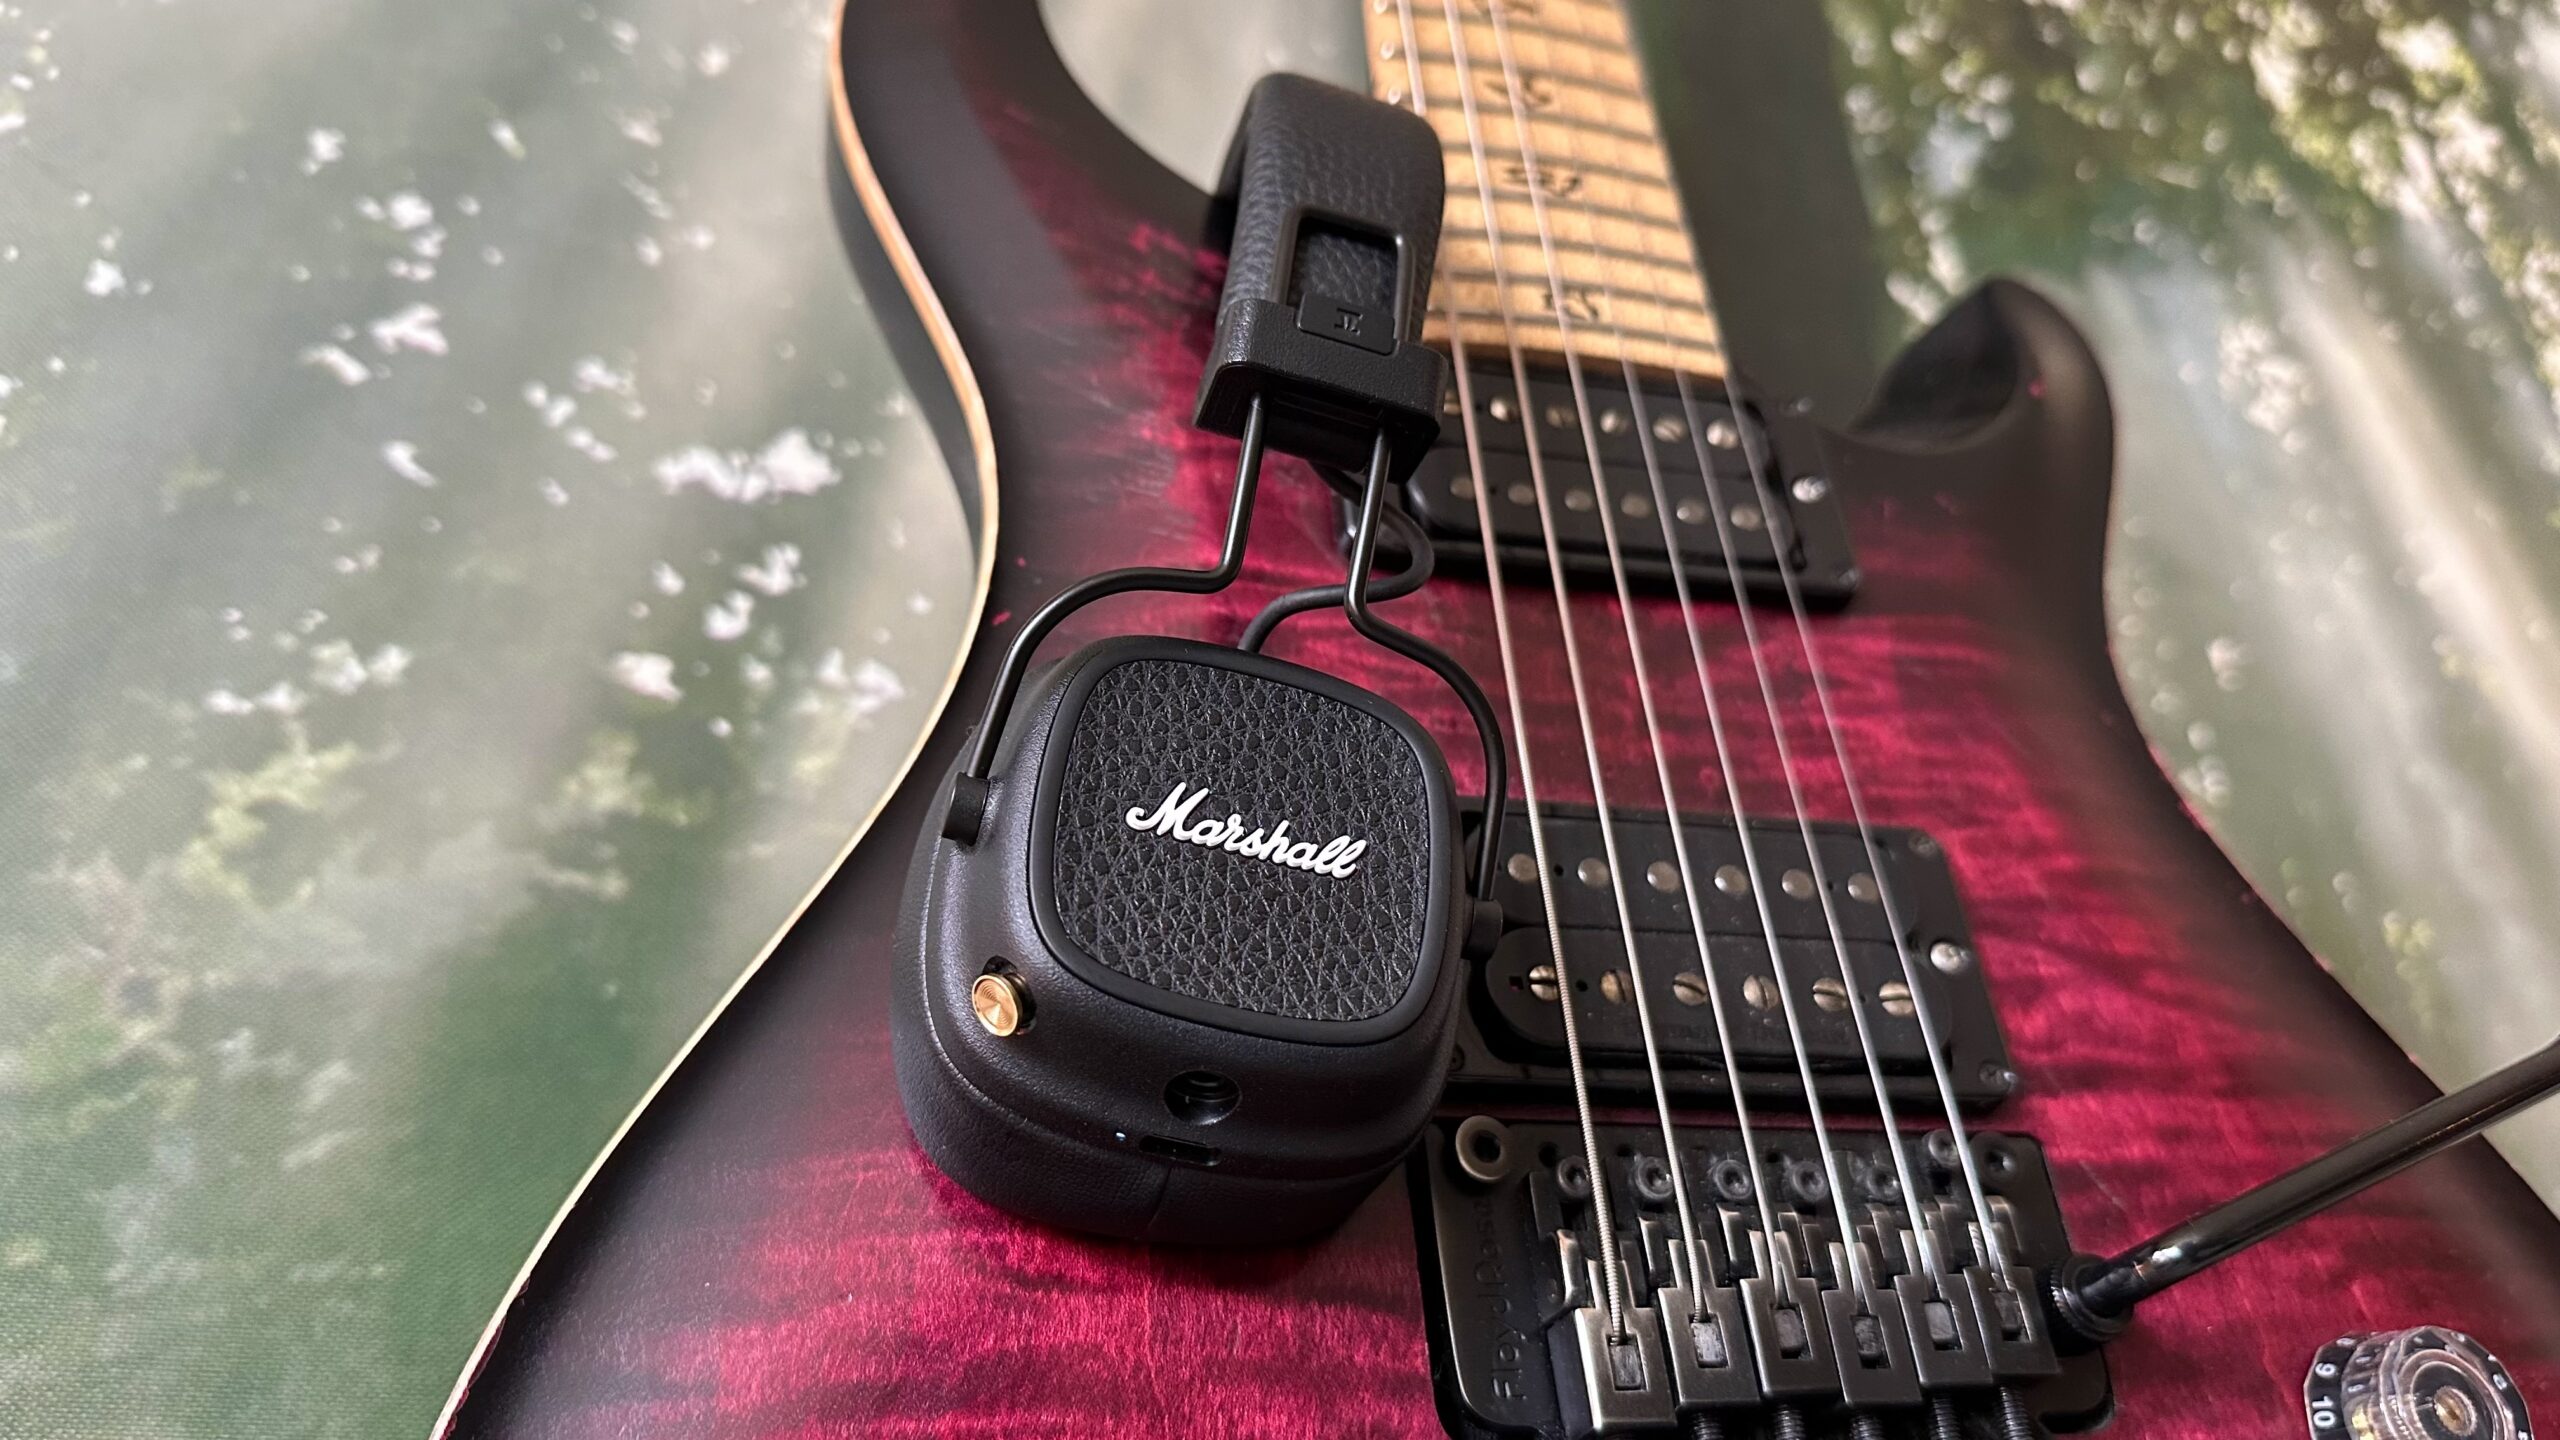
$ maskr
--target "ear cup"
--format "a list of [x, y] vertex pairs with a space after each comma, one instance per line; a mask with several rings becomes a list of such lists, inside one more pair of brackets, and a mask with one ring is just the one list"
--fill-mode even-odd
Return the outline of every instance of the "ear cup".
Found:
[[1255, 1243], [1298, 1237], [1337, 1223], [1406, 1151], [1440, 1092], [1456, 1015], [1463, 906], [1456, 813], [1446, 768], [1428, 735], [1388, 702], [1325, 675], [1254, 654], [1185, 641], [1130, 636], [1087, 647], [1036, 678], [1012, 713], [973, 845], [928, 832], [916, 854], [900, 943], [895, 1040], [901, 1088], [919, 1141], [945, 1173], [999, 1207], [1071, 1229], [1190, 1243]]

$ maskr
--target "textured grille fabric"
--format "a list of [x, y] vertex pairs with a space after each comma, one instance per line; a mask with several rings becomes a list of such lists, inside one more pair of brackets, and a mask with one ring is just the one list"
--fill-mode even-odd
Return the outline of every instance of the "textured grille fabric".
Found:
[[[1225, 669], [1177, 661], [1137, 660], [1117, 665], [1094, 684], [1076, 721], [1057, 803], [1052, 888], [1057, 917], [1073, 942], [1103, 966], [1179, 995], [1267, 1015], [1307, 1020], [1352, 1021], [1383, 1014], [1405, 995], [1421, 955], [1431, 866], [1429, 790], [1411, 744], [1388, 723], [1327, 696]], [[1247, 830], [1287, 822], [1291, 839], [1323, 843], [1341, 834], [1369, 842], [1353, 874], [1336, 879], [1131, 828], [1125, 817], [1133, 807], [1151, 814], [1177, 783], [1209, 790], [1192, 823], [1241, 815]]]

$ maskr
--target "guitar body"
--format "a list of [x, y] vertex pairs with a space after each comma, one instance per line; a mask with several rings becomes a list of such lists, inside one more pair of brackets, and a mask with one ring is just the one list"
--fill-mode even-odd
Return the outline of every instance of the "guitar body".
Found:
[[[1217, 547], [1235, 448], [1188, 427], [1221, 276], [1201, 194], [1145, 157], [1087, 103], [1050, 49], [1032, 0], [866, 0], [842, 14], [836, 122], [852, 236], [876, 305], [914, 307], [915, 382], [974, 493], [993, 572], [985, 626], [957, 698], [908, 783], [827, 890], [628, 1131], [563, 1220], [457, 1393], [447, 1432], [465, 1435], [1421, 1436], [1438, 1433], [1411, 1213], [1398, 1179], [1320, 1243], [1283, 1250], [1194, 1252], [1080, 1238], [1023, 1225], [942, 1179], [910, 1139], [891, 1074], [888, 971], [907, 856], [1015, 623], [1064, 583], [1114, 564], [1204, 563]], [[2101, 376], [2061, 314], [2019, 287], [1992, 286], [1898, 364], [1866, 422], [1829, 454], [1865, 578], [1854, 602], [1812, 622], [1874, 820], [1928, 829], [1949, 853], [2023, 1085], [1984, 1125], [2041, 1140], [2077, 1244], [2098, 1251], [2133, 1241], [2433, 1094], [2190, 822], [2142, 741], [2110, 666], [2101, 591], [2113, 435]], [[2471, 1146], [2157, 1300], [2111, 1351], [2119, 1433], [2150, 1437], [2285, 1436], [2302, 1424], [2300, 1381], [2313, 1349], [2348, 1332], [2435, 1322], [2468, 1332], [2504, 1356], [2531, 1399], [2560, 1406], [2560, 1225], [2484, 1147]], [[1340, 579], [1339, 505], [1307, 470], [1284, 459], [1267, 473], [1245, 582], [1221, 597], [1114, 600], [1082, 615], [1052, 650], [1110, 632], [1232, 639], [1271, 590]], [[1437, 735], [1465, 794], [1481, 782], [1464, 714], [1435, 679], [1318, 615], [1284, 628], [1274, 652], [1385, 694]], [[1548, 799], [1589, 802], [1551, 592], [1525, 580], [1511, 587], [1524, 703]], [[1482, 579], [1445, 573], [1388, 612], [1499, 683]], [[1637, 712], [1617, 606], [1604, 590], [1572, 597], [1597, 714]], [[1664, 738], [1694, 806], [1716, 801], [1704, 724], [1679, 711]], [[1615, 794], [1657, 794], [1643, 732], [1605, 729], [1602, 768]], [[1703, 599], [1711, 667], [1746, 687], [1750, 671], [1726, 601]], [[1732, 778], [1755, 813], [1785, 812], [1764, 728]], [[1666, 597], [1641, 601], [1635, 625], [1654, 654], [1686, 656], [1679, 609]], [[1815, 773], [1806, 800], [1817, 820], [1848, 814], [1835, 774]], [[1808, 705], [1800, 650], [1774, 653], [1786, 704]]]

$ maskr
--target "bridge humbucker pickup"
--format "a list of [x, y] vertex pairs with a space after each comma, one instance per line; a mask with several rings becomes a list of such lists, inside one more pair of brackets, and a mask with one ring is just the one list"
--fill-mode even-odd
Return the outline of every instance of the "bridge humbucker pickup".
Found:
[[[1819, 606], [1843, 605], [1860, 584], [1841, 505], [1824, 472], [1818, 431], [1801, 417], [1748, 415], [1778, 515], [1763, 513], [1736, 410], [1717, 381], [1693, 381], [1691, 410], [1672, 383], [1658, 379], [1644, 386], [1643, 423], [1651, 433], [1650, 460], [1622, 379], [1614, 369], [1586, 377], [1596, 444], [1586, 448], [1571, 378], [1560, 370], [1533, 372], [1525, 408], [1508, 367], [1488, 367], [1469, 374], [1486, 509], [1505, 568], [1545, 580], [1547, 559], [1530, 455], [1532, 435], [1547, 478], [1559, 556], [1572, 583], [1606, 589], [1614, 582], [1590, 466], [1594, 448], [1616, 517], [1620, 556], [1632, 583], [1654, 589], [1669, 585], [1672, 561], [1658, 512], [1667, 507], [1682, 569], [1695, 594], [1730, 595], [1721, 536], [1732, 535], [1744, 590], [1762, 600], [1782, 600], [1779, 538], [1803, 598]], [[1441, 439], [1398, 493], [1399, 504], [1422, 525], [1440, 561], [1480, 568], [1484, 549], [1473, 470], [1454, 381], [1443, 397]], [[1717, 525], [1710, 497], [1723, 501], [1727, 524]], [[1713, 466], [1712, 492], [1700, 465], [1701, 451]], [[1654, 468], [1662, 474], [1662, 497], [1652, 487]]]
[[[1653, 1416], [1639, 1434], [1696, 1433], [1667, 1423], [1713, 1416], [1726, 1434], [1767, 1434], [1768, 1406], [1781, 1402], [1822, 1421], [1874, 1401], [1878, 1375], [1902, 1377], [1889, 1414], [1914, 1415], [1908, 1391], [1955, 1400], [1965, 1435], [1996, 1427], [1996, 1387], [2015, 1389], [2029, 1412], [2053, 1429], [2088, 1429], [2111, 1414], [2111, 1385], [2102, 1353], [2060, 1354], [2033, 1299], [2034, 1277], [2072, 1252], [2040, 1146], [2025, 1136], [1979, 1132], [1969, 1137], [2007, 1266], [1996, 1269], [1978, 1230], [1947, 1131], [1905, 1136], [1920, 1212], [1945, 1269], [1926, 1274], [1887, 1142], [1879, 1131], [1833, 1132], [1837, 1170], [1873, 1289], [1862, 1298], [1843, 1269], [1838, 1213], [1811, 1134], [1758, 1126], [1760, 1174], [1754, 1177], [1738, 1130], [1684, 1125], [1674, 1130], [1698, 1248], [1689, 1252], [1658, 1125], [1601, 1125], [1596, 1132], [1629, 1319], [1659, 1371], [1609, 1374], [1610, 1386], [1592, 1386], [1584, 1359], [1601, 1302], [1597, 1217], [1580, 1134], [1571, 1121], [1509, 1122], [1481, 1113], [1427, 1128], [1409, 1170], [1439, 1413], [1450, 1434], [1571, 1440], [1630, 1428], [1593, 1413], [1593, 1394], [1621, 1413]], [[1762, 1231], [1758, 1196], [1764, 1189], [1782, 1233], [1774, 1244]]]
[[[1805, 1102], [1783, 1001], [1740, 838], [1731, 823], [1683, 817], [1699, 900], [1686, 893], [1668, 825], [1659, 811], [1612, 812], [1637, 950], [1630, 966], [1596, 812], [1588, 807], [1542, 806], [1558, 917], [1589, 1076], [1596, 1093], [1649, 1104], [1652, 1099], [1634, 987], [1640, 975], [1674, 1100], [1720, 1106], [1730, 1100], [1710, 999], [1721, 997], [1747, 1097], [1800, 1111]], [[1894, 1105], [1936, 1107], [1937, 1089], [1885, 903], [1888, 891], [1961, 1103], [1971, 1112], [1994, 1108], [2019, 1085], [1943, 850], [1922, 831], [1878, 828], [1881, 885], [1855, 828], [1826, 822], [1812, 827], [1832, 902], [1827, 916], [1795, 822], [1753, 820], [1749, 832], [1817, 1087], [1826, 1106], [1875, 1107], [1838, 954], [1845, 950]], [[1493, 954], [1473, 968], [1450, 1086], [1455, 1095], [1498, 1093], [1559, 1100], [1569, 1097], [1561, 1010], [1524, 805], [1513, 803], [1504, 829], [1509, 862], [1497, 893], [1506, 929]], [[1702, 963], [1690, 906], [1702, 903], [1709, 965]], [[1836, 948], [1829, 919], [1842, 927]]]

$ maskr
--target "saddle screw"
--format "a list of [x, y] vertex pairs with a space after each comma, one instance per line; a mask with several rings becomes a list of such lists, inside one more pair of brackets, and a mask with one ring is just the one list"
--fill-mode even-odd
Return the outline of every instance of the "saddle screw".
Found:
[[1697, 972], [1683, 972], [1674, 976], [1671, 985], [1672, 996], [1681, 1004], [1693, 1007], [1706, 1004], [1710, 997], [1705, 977]]
[[1812, 1207], [1826, 1203], [1830, 1196], [1828, 1179], [1821, 1165], [1811, 1160], [1790, 1163], [1785, 1172], [1785, 1187], [1795, 1203], [1801, 1206]]
[[1631, 1165], [1631, 1185], [1641, 1198], [1657, 1203], [1671, 1200], [1676, 1192], [1669, 1169], [1661, 1159], [1651, 1156], [1638, 1156]]
[[1928, 953], [1932, 965], [1944, 974], [1960, 974], [1970, 965], [1972, 958], [1971, 952], [1965, 947], [1954, 942], [1941, 940], [1933, 944]]
[[1570, 1200], [1588, 1200], [1593, 1192], [1591, 1177], [1581, 1157], [1577, 1155], [1568, 1155], [1561, 1158], [1553, 1167], [1553, 1176], [1561, 1192]]
[[1711, 1182], [1717, 1194], [1728, 1203], [1740, 1204], [1753, 1198], [1753, 1182], [1748, 1169], [1739, 1161], [1729, 1158], [1718, 1163], [1711, 1173]]
[[1553, 1002], [1558, 998], [1559, 990], [1553, 965], [1542, 964], [1532, 968], [1528, 973], [1528, 984], [1531, 994], [1540, 1001]]

